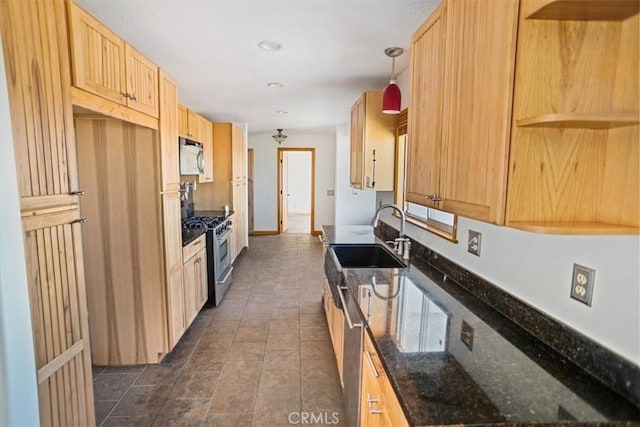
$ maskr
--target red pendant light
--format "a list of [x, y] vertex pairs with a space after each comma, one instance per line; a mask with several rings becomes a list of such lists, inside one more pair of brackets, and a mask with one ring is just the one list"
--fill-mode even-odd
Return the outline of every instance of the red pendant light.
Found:
[[396, 83], [395, 76], [395, 58], [403, 53], [403, 49], [398, 47], [394, 47], [385, 49], [385, 54], [392, 58], [392, 72], [390, 81], [383, 94], [382, 112], [386, 114], [399, 114], [401, 110], [401, 93], [399, 88]]

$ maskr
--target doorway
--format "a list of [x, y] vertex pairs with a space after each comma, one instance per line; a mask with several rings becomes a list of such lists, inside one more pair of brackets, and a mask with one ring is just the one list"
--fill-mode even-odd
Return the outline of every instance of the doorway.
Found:
[[312, 234], [314, 230], [315, 208], [315, 148], [278, 148], [278, 233]]

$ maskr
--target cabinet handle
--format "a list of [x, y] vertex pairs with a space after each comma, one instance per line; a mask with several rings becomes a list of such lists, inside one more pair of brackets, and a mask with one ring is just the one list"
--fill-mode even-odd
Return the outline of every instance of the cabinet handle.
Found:
[[377, 403], [381, 401], [380, 400], [379, 398], [373, 398], [368, 392], [367, 394], [367, 402], [370, 414], [382, 414], [384, 410], [378, 409], [374, 409], [373, 407], [373, 403]]
[[375, 365], [371, 356], [371, 353], [367, 351], [364, 351], [365, 354], [369, 364], [376, 378], [380, 376], [385, 374], [383, 372], [379, 372], [375, 366]]
[[128, 97], [129, 95], [129, 99], [131, 99], [133, 101], [137, 101], [137, 96], [136, 98], [135, 94], [129, 94]]
[[126, 98], [129, 98], [129, 94], [125, 92], [120, 92], [121, 95]]
[[426, 199], [430, 200], [435, 203], [442, 201], [442, 199], [436, 194], [438, 193], [432, 193], [434, 194], [424, 196]]
[[84, 224], [89, 220], [86, 218], [80, 218], [82, 219], [78, 219], [72, 222], [72, 224], [76, 224], [76, 223], [80, 224]]
[[79, 190], [77, 191], [73, 191], [69, 192], [69, 195], [73, 195], [82, 196], [85, 194], [85, 191], [81, 191]]

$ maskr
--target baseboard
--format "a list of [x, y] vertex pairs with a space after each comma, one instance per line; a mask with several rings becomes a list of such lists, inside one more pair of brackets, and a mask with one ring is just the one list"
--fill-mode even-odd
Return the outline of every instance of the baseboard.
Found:
[[251, 236], [256, 236], [273, 235], [277, 235], [279, 234], [277, 230], [256, 230], [249, 232], [250, 237]]

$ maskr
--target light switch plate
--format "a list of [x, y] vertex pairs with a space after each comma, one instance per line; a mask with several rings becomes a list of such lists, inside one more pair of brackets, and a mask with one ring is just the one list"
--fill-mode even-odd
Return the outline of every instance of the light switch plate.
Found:
[[581, 302], [591, 307], [594, 282], [595, 278], [595, 270], [587, 267], [576, 264], [574, 264], [573, 268], [571, 290], [571, 298]]
[[469, 230], [468, 233], [468, 249], [467, 247], [468, 252], [477, 256], [480, 256], [481, 240], [482, 234], [479, 232], [473, 230]]

